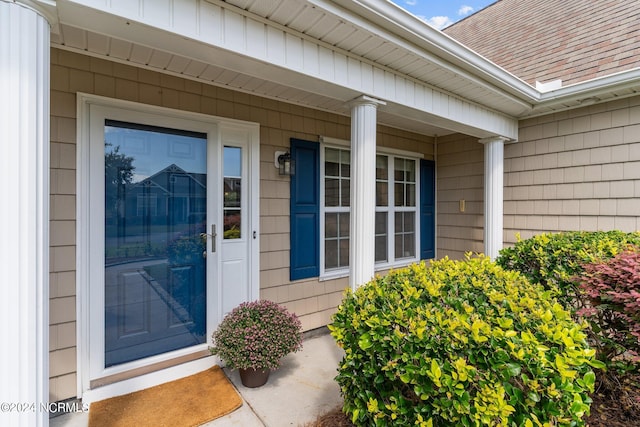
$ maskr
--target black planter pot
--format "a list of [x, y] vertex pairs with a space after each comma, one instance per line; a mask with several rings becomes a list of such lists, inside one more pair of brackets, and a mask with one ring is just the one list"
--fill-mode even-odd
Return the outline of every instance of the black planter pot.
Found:
[[262, 370], [258, 370], [251, 368], [245, 369], [239, 369], [240, 376], [242, 384], [246, 387], [250, 388], [254, 388], [259, 387], [265, 384], [269, 377], [270, 373], [269, 369]]

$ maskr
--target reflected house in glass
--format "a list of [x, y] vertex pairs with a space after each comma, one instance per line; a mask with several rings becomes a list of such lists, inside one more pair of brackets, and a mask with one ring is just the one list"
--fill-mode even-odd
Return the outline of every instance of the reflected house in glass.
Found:
[[152, 224], [162, 224], [166, 223], [183, 224], [203, 223], [206, 219], [206, 174], [192, 173], [187, 172], [174, 164], [172, 164], [139, 182], [126, 184], [126, 214], [127, 220], [135, 224], [147, 223]]

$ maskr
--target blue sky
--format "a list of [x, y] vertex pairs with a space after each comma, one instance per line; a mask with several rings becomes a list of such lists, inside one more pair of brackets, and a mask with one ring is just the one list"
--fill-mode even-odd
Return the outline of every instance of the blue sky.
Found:
[[444, 28], [485, 7], [497, 0], [391, 0], [392, 2], [405, 9], [434, 27], [440, 29]]

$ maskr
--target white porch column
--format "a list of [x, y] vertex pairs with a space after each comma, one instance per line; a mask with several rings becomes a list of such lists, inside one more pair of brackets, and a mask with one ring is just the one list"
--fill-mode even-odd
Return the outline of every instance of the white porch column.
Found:
[[[2, 295], [0, 299], [0, 379], [0, 426], [48, 426], [49, 414], [39, 406], [48, 402], [49, 300], [49, 148], [50, 26], [40, 6], [47, 7], [49, 17], [56, 2], [33, 0], [0, 1], [0, 102], [0, 201], [0, 248]], [[31, 405], [27, 409], [10, 406], [18, 403]]]
[[492, 137], [479, 140], [484, 146], [484, 226], [484, 253], [492, 259], [496, 258], [503, 245], [503, 180], [504, 162], [504, 144], [507, 139], [503, 137]]
[[376, 162], [376, 141], [377, 107], [386, 103], [366, 96], [362, 96], [351, 102], [351, 193], [350, 202], [351, 206], [350, 221], [350, 285], [353, 290], [372, 279], [374, 275], [375, 255]]

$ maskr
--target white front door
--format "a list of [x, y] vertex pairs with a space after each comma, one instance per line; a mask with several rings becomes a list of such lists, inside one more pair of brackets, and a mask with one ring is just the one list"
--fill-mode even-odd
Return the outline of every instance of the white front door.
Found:
[[88, 257], [79, 256], [79, 297], [82, 340], [80, 359], [82, 382], [79, 393], [206, 357], [211, 334], [225, 313], [238, 304], [258, 297], [257, 241], [258, 229], [258, 130], [257, 125], [92, 97], [80, 100], [84, 127], [80, 156], [79, 251], [87, 250]]

